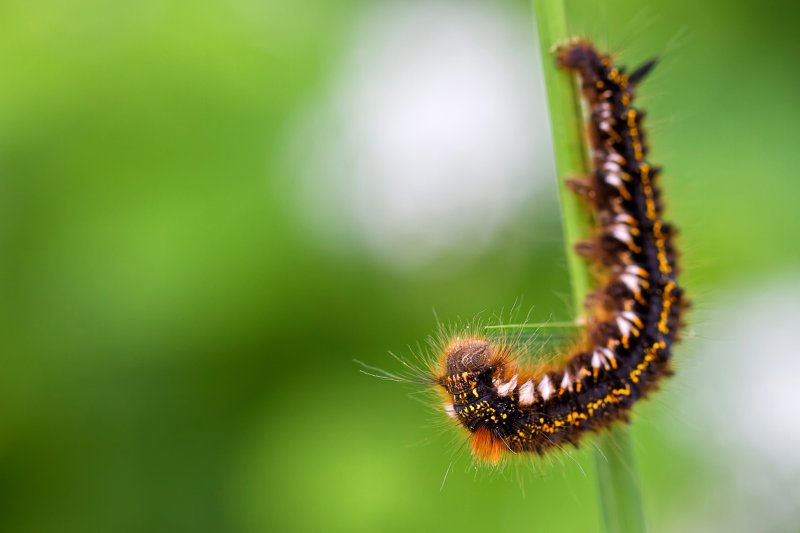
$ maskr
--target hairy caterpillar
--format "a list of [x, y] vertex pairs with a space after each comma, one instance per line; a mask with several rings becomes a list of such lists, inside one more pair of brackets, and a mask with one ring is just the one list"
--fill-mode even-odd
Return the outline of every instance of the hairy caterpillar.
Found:
[[[593, 157], [593, 175], [568, 182], [574, 191], [587, 199], [594, 212], [598, 234], [591, 240], [575, 244], [576, 251], [596, 263], [599, 287], [585, 302], [587, 316], [585, 331], [573, 350], [552, 363], [529, 369], [519, 366], [517, 348], [512, 343], [491, 341], [478, 335], [462, 335], [452, 340], [441, 349], [440, 361], [424, 381], [431, 383], [446, 397], [445, 412], [470, 433], [473, 456], [495, 464], [507, 453], [533, 452], [541, 455], [566, 443], [576, 444], [585, 433], [602, 429], [617, 420], [627, 421], [632, 406], [656, 387], [663, 377], [670, 375], [671, 348], [681, 327], [680, 315], [686, 303], [677, 281], [676, 253], [673, 247], [674, 228], [662, 220], [662, 207], [656, 181], [659, 170], [646, 160], [647, 149], [642, 123], [644, 114], [632, 105], [635, 87], [657, 63], [653, 59], [629, 74], [586, 41], [574, 40], [557, 50], [557, 64], [576, 73], [590, 114], [587, 126]], [[389, 380], [398, 376], [384, 373]]]
[[566, 442], [575, 444], [584, 433], [605, 427], [614, 420], [627, 420], [631, 407], [655, 387], [661, 377], [671, 374], [669, 363], [671, 348], [680, 327], [680, 314], [685, 302], [676, 278], [677, 269], [672, 227], [662, 221], [659, 192], [654, 182], [659, 171], [645, 160], [647, 151], [642, 124], [644, 114], [632, 106], [635, 87], [656, 64], [652, 60], [629, 74], [586, 41], [574, 41], [561, 48], [557, 57], [559, 66], [576, 72], [590, 113], [588, 131], [593, 153], [593, 176], [569, 182], [576, 192], [586, 197], [593, 207], [599, 233], [593, 240], [576, 244], [576, 251], [597, 263], [603, 283], [586, 301], [588, 315], [586, 332], [576, 351], [563, 357], [561, 364], [535, 369], [518, 368], [512, 347], [492, 344], [482, 337], [457, 338], [444, 349], [442, 368], [434, 380], [449, 399], [444, 409], [472, 434], [472, 449], [475, 456], [496, 464], [505, 452], [535, 452], [541, 454]]

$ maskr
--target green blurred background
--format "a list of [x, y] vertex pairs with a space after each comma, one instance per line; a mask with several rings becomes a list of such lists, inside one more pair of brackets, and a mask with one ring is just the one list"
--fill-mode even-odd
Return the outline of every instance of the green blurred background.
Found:
[[[4, 1], [0, 10], [0, 531], [471, 531], [597, 531], [600, 527], [591, 446], [534, 464], [520, 463], [500, 471], [475, 470], [456, 435], [402, 386], [365, 377], [351, 359], [397, 370], [388, 350], [407, 355], [442, 321], [493, 314], [517, 304], [535, 320], [564, 319], [571, 313], [535, 35], [528, 3], [520, 0], [407, 2], [323, 1]], [[617, 51], [628, 65], [659, 54], [664, 62], [640, 92], [652, 126], [652, 160], [664, 164], [668, 216], [682, 229], [686, 289], [695, 303], [687, 337], [676, 353], [677, 375], [653, 400], [637, 408], [633, 430], [649, 523], [654, 531], [795, 531], [800, 517], [800, 363], [795, 360], [800, 342], [800, 237], [797, 126], [800, 122], [798, 9], [794, 3], [588, 1], [568, 1], [574, 29]]]

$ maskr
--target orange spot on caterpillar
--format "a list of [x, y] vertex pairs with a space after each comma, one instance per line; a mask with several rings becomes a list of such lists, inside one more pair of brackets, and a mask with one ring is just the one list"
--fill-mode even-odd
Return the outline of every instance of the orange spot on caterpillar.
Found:
[[494, 436], [488, 428], [481, 428], [472, 435], [472, 450], [474, 455], [492, 464], [496, 464], [500, 461], [505, 445], [502, 440]]

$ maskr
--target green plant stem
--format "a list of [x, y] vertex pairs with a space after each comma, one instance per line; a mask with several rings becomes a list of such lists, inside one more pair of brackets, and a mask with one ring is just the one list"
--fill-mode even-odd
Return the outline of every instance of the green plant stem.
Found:
[[532, 0], [537, 23], [553, 141], [566, 249], [566, 256], [572, 289], [574, 313], [582, 312], [584, 299], [589, 292], [592, 278], [587, 263], [571, 249], [575, 242], [589, 235], [592, 224], [591, 214], [566, 185], [566, 178], [587, 175], [588, 171], [580, 102], [572, 75], [568, 72], [558, 69], [552, 53], [553, 46], [567, 41], [569, 37], [562, 0]]
[[561, 321], [559, 322], [547, 322], [533, 323], [511, 324], [502, 324], [486, 326], [485, 329], [490, 331], [519, 330], [534, 329], [532, 330], [549, 329], [566, 329], [580, 327], [574, 321]]
[[596, 436], [595, 462], [599, 486], [600, 499], [606, 531], [610, 532], [643, 532], [647, 530], [643, 509], [633, 446], [628, 426], [618, 423], [609, 428], [606, 432]]
[[[591, 213], [566, 186], [566, 178], [590, 174], [579, 95], [572, 74], [558, 69], [551, 51], [554, 46], [566, 42], [569, 37], [563, 0], [532, 0], [532, 6], [536, 17], [554, 146], [568, 268], [571, 284], [575, 313], [582, 312], [584, 301], [592, 286], [593, 280], [587, 263], [575, 253], [572, 247], [574, 243], [589, 236], [592, 223]], [[600, 504], [606, 532], [641, 532], [646, 530], [634, 453], [628, 426], [616, 423], [607, 433], [597, 436], [595, 458]]]

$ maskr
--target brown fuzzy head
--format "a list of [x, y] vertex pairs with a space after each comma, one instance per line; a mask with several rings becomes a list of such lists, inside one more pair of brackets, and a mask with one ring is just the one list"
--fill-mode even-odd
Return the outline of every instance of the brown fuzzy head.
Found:
[[448, 345], [444, 352], [445, 360], [445, 370], [448, 375], [460, 374], [464, 372], [475, 373], [481, 372], [489, 363], [493, 355], [493, 351], [486, 340], [474, 338], [456, 339]]

